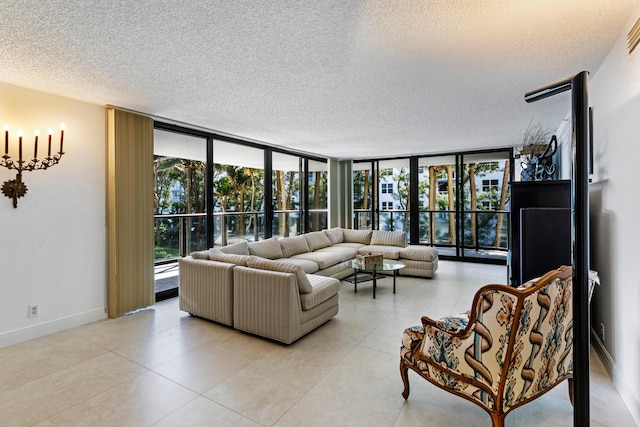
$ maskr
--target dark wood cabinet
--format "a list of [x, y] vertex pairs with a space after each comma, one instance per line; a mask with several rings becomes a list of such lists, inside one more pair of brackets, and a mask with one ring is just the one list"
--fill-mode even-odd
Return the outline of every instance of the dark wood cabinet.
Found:
[[537, 181], [515, 182], [511, 183], [510, 217], [509, 278], [511, 285], [516, 286], [541, 275], [552, 269], [564, 264], [571, 265], [571, 183], [568, 179], [559, 181]]

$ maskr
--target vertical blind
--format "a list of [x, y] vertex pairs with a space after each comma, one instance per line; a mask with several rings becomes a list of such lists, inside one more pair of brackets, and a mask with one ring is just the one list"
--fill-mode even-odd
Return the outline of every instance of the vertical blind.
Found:
[[107, 108], [107, 191], [108, 291], [109, 317], [114, 318], [137, 309], [149, 306], [155, 303], [154, 280], [153, 210], [153, 119], [112, 108]]

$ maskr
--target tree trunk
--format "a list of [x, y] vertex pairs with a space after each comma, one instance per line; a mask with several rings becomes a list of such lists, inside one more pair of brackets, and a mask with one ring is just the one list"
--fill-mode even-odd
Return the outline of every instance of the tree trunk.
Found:
[[453, 212], [455, 209], [455, 204], [453, 186], [453, 165], [446, 165], [447, 178], [448, 192], [448, 196], [449, 224], [449, 243], [455, 246], [456, 242], [456, 237], [455, 230], [456, 232], [455, 221], [455, 213]]
[[[287, 200], [287, 196], [285, 191], [284, 172], [277, 170], [276, 173], [276, 186], [278, 205], [278, 210], [282, 211], [285, 210]], [[288, 237], [288, 234], [286, 218], [287, 213], [281, 212], [278, 215], [278, 222], [279, 236], [284, 237]]]
[[[501, 192], [499, 205], [498, 210], [502, 211], [505, 209], [507, 192], [508, 184], [509, 171], [510, 167], [510, 161], [506, 159], [504, 167]], [[495, 239], [494, 245], [497, 249], [500, 245], [504, 216], [504, 214], [500, 213], [497, 215]]]
[[[315, 171], [315, 180], [314, 189], [313, 202], [312, 209], [319, 209], [320, 201], [320, 187], [319, 187], [321, 175], [319, 171]], [[318, 213], [313, 213], [312, 216], [313, 221], [312, 222], [312, 231], [319, 231], [321, 228], [320, 221], [320, 217]]]
[[240, 237], [244, 237], [246, 233], [245, 215], [243, 214], [245, 211], [245, 202], [246, 184], [246, 180], [245, 169], [241, 167], [237, 169], [236, 173], [235, 186], [237, 191], [236, 196], [236, 202], [235, 211], [239, 213], [236, 218], [236, 234]]
[[369, 181], [370, 171], [365, 169], [364, 174], [364, 184], [363, 189], [364, 187], [363, 196], [363, 209], [368, 209], [369, 207], [368, 200], [369, 202]]
[[188, 160], [185, 164], [185, 170], [186, 178], [185, 182], [186, 186], [185, 190], [186, 196], [186, 214], [192, 214], [192, 200], [191, 188], [193, 172], [193, 166]]
[[363, 183], [363, 193], [362, 208], [363, 212], [354, 212], [355, 217], [353, 224], [355, 228], [362, 228], [368, 226], [366, 219], [369, 215], [366, 211], [370, 209], [369, 199], [370, 185], [370, 172], [368, 169], [363, 171], [364, 172]]
[[470, 196], [471, 225], [471, 243], [474, 247], [477, 246], [477, 194], [475, 178], [476, 163], [469, 163], [469, 174]]
[[409, 230], [409, 219], [411, 206], [410, 203], [411, 198], [410, 193], [411, 189], [409, 183], [407, 186], [407, 197], [406, 206], [404, 214], [404, 222], [403, 226], [404, 228], [403, 230], [406, 234]]
[[[192, 194], [191, 187], [192, 189], [193, 169], [193, 165], [191, 161], [185, 161], [186, 185], [186, 190], [185, 188], [186, 196], [186, 214], [192, 214]], [[189, 216], [186, 219], [186, 229], [184, 235], [186, 236], [186, 240], [185, 245], [187, 254], [192, 252], [191, 244], [192, 238], [192, 229], [193, 217]]]
[[245, 212], [245, 194], [246, 188], [244, 185], [240, 187], [239, 194], [239, 200], [237, 208], [238, 212], [241, 212], [242, 214], [238, 215], [238, 223], [237, 230], [242, 232], [242, 236], [237, 236], [243, 238], [247, 232], [245, 222], [245, 216], [243, 213]]
[[[159, 185], [158, 166], [157, 159], [154, 163], [154, 213], [158, 216], [160, 213]], [[155, 234], [154, 241], [154, 246], [159, 246], [161, 235], [161, 228], [158, 221], [154, 219], [154, 230]]]
[[437, 186], [437, 168], [434, 166], [429, 166], [429, 204], [428, 208], [429, 214], [428, 218], [429, 222], [428, 228], [429, 234], [428, 238], [429, 244], [434, 245], [435, 243], [435, 218]]
[[228, 242], [228, 236], [226, 216], [226, 209], [227, 201], [226, 197], [221, 197], [220, 200], [221, 209], [223, 213], [221, 217], [221, 244], [222, 246], [226, 246]]
[[[250, 173], [251, 173], [251, 193], [250, 208], [250, 212], [255, 212], [255, 208], [256, 186], [255, 179], [256, 171], [252, 169]], [[251, 223], [253, 223], [253, 227], [254, 241], [259, 241], [259, 227], [257, 218], [252, 214], [250, 218], [250, 224], [249, 228], [251, 228]]]
[[[294, 191], [300, 186], [295, 183], [296, 172], [292, 171], [289, 171], [288, 174], [289, 179], [288, 180], [289, 185], [285, 187], [286, 205], [285, 209], [288, 210], [292, 209], [293, 205], [293, 201]], [[296, 234], [298, 234], [298, 227], [296, 227]], [[289, 219], [289, 214], [288, 212], [286, 218]], [[287, 228], [288, 227], [289, 221], [287, 221]], [[299, 213], [299, 208], [298, 211]]]

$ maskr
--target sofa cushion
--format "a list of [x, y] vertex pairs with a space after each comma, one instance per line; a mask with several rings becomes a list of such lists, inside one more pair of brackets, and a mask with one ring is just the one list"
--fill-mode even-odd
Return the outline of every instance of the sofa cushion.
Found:
[[307, 241], [303, 235], [298, 236], [290, 237], [283, 238], [278, 240], [282, 250], [282, 258], [288, 258], [296, 254], [305, 253], [310, 251]]
[[250, 255], [248, 243], [246, 241], [242, 241], [219, 248], [220, 252], [231, 254], [246, 255]]
[[374, 230], [372, 233], [370, 245], [397, 246], [402, 248], [407, 246], [407, 236], [405, 232], [382, 231], [378, 230]]
[[315, 252], [322, 253], [329, 253], [340, 254], [341, 261], [346, 261], [355, 258], [358, 253], [358, 249], [356, 248], [345, 247], [335, 246], [320, 249]]
[[327, 235], [321, 231], [317, 231], [309, 233], [303, 235], [306, 240], [311, 251], [313, 251], [324, 248], [329, 247], [333, 244]]
[[209, 259], [215, 261], [225, 262], [241, 266], [246, 266], [247, 260], [250, 255], [242, 255], [229, 253], [225, 253], [219, 250], [215, 249], [211, 249], [209, 252]]
[[277, 238], [273, 237], [265, 240], [256, 241], [248, 243], [249, 254], [260, 257], [273, 260], [279, 258], [283, 258], [282, 248]]
[[423, 246], [414, 245], [410, 245], [402, 249], [400, 253], [400, 257], [405, 259], [421, 261], [432, 261], [438, 258], [438, 251], [434, 248]]
[[332, 248], [347, 248], [354, 249], [357, 253], [357, 250], [366, 245], [361, 243], [340, 243], [332, 245]]
[[210, 259], [209, 252], [209, 250], [206, 250], [202, 251], [196, 251], [191, 253], [192, 258], [197, 259]]
[[371, 240], [372, 230], [361, 230], [343, 229], [344, 242], [351, 243], [359, 243], [369, 245]]
[[311, 293], [301, 294], [301, 304], [303, 310], [308, 310], [313, 308], [332, 297], [339, 292], [340, 284], [339, 280], [332, 278], [316, 275], [309, 275], [308, 278], [311, 284], [313, 290]]
[[365, 246], [359, 249], [358, 252], [360, 255], [377, 254], [381, 254], [384, 259], [388, 259], [399, 260], [401, 251], [403, 248], [396, 246], [385, 246], [379, 245], [375, 246], [371, 245], [369, 246]]
[[312, 261], [303, 259], [300, 259], [293, 257], [289, 258], [284, 258], [274, 260], [279, 261], [287, 262], [293, 264], [300, 265], [305, 273], [310, 274], [317, 272], [319, 268], [318, 264]]
[[247, 260], [247, 266], [252, 268], [266, 270], [289, 273], [295, 274], [298, 283], [299, 291], [302, 294], [313, 292], [313, 288], [301, 266], [283, 261], [276, 261], [255, 256], [250, 256]]
[[343, 243], [344, 239], [343, 230], [342, 228], [334, 228], [330, 229], [326, 229], [322, 231], [328, 237], [332, 244]]
[[326, 252], [323, 250], [318, 250], [320, 251], [309, 252], [292, 256], [292, 259], [303, 259], [312, 261], [318, 264], [319, 269], [324, 269], [339, 263], [342, 261], [342, 253], [336, 252]]

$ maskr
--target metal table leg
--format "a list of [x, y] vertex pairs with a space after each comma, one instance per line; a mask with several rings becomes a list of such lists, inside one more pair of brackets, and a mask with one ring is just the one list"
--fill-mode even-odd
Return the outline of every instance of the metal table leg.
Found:
[[354, 269], [354, 292], [358, 293], [357, 292], [357, 278], [358, 270], [356, 269]]
[[398, 272], [397, 268], [396, 270], [393, 271], [393, 292], [395, 295], [396, 291], [396, 279]]
[[373, 273], [373, 297], [375, 300], [376, 296], [376, 289], [377, 281], [376, 277], [377, 275], [375, 267], [374, 266]]

